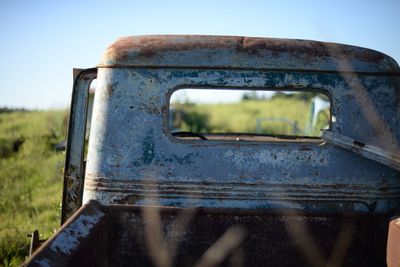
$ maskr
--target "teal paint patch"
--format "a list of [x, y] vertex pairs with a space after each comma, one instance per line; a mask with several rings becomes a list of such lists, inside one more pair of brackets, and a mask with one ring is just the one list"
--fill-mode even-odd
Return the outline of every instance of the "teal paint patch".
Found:
[[153, 130], [149, 130], [143, 142], [143, 152], [142, 156], [143, 162], [145, 165], [150, 165], [152, 162], [154, 158], [155, 154], [154, 150], [155, 146], [153, 138]]

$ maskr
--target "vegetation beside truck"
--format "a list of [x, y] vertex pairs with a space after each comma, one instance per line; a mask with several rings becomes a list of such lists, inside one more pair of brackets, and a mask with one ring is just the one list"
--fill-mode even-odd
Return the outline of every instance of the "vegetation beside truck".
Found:
[[3, 110], [0, 114], [0, 218], [1, 225], [0, 230], [0, 266], [19, 266], [29, 254], [29, 239], [27, 235], [37, 228], [41, 234], [40, 238], [45, 239], [51, 236], [59, 228], [60, 206], [65, 153], [56, 150], [55, 146], [66, 138], [68, 114], [67, 110], [43, 111], [11, 110]]

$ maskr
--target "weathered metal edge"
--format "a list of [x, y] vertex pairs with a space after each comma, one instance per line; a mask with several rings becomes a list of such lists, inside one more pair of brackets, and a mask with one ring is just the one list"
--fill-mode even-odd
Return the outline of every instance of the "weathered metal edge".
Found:
[[83, 160], [84, 152], [84, 147], [86, 127], [86, 120], [89, 92], [89, 88], [91, 81], [97, 77], [97, 69], [95, 68], [83, 70], [81, 69], [74, 69], [73, 73], [74, 81], [70, 111], [67, 144], [64, 173], [63, 196], [62, 202], [61, 225], [82, 205], [84, 167], [85, 168]]
[[102, 69], [100, 68], [107, 69], [182, 69], [205, 70], [226, 70], [249, 71], [258, 71], [281, 72], [289, 72], [308, 73], [312, 73], [319, 72], [317, 73], [335, 74], [346, 75], [385, 76], [396, 77], [400, 76], [400, 71], [384, 72], [371, 72], [350, 70], [346, 71], [342, 70], [321, 70], [314, 68], [307, 69], [285, 68], [258, 67], [244, 67], [222, 66], [204, 66], [182, 65], [176, 65], [172, 66], [166, 65], [143, 65], [139, 64], [135, 65], [123, 64], [114, 64], [110, 65], [104, 64], [97, 64], [95, 68]]
[[119, 193], [132, 194], [139, 196], [176, 196], [182, 196], [202, 198], [231, 199], [247, 199], [251, 200], [262, 199], [267, 200], [276, 199], [280, 200], [291, 199], [301, 200], [314, 198], [320, 200], [328, 200], [339, 199], [343, 200], [356, 199], [400, 199], [398, 192], [399, 187], [388, 188], [384, 191], [372, 187], [364, 186], [360, 184], [345, 185], [341, 184], [325, 184], [318, 187], [304, 184], [271, 184], [267, 183], [259, 184], [244, 183], [234, 182], [205, 184], [200, 182], [190, 181], [185, 182], [174, 180], [163, 181], [159, 180], [148, 180], [144, 181], [140, 180], [106, 179], [98, 179], [88, 176], [85, 181], [85, 190], [94, 191], [103, 191]]
[[36, 251], [28, 260], [20, 266], [68, 266], [72, 256], [79, 248], [82, 238], [87, 238], [92, 233], [92, 229], [104, 222], [107, 214], [100, 210], [101, 205], [95, 201], [90, 201], [89, 203], [82, 206], [58, 231], [39, 248]]
[[398, 64], [392, 57], [371, 49], [342, 44], [305, 40], [232, 36], [181, 35], [156, 35], [154, 36], [133, 36], [121, 38], [108, 47], [103, 56], [99, 67], [119, 66], [120, 67], [135, 66], [190, 67], [231, 67], [253, 68], [302, 69], [309, 70], [363, 72], [372, 73], [378, 72], [391, 73], [400, 71]]
[[400, 171], [400, 151], [395, 150], [391, 151], [386, 150], [380, 147], [360, 141], [333, 131], [328, 130], [324, 130], [322, 134], [321, 138], [327, 142], [355, 153], [360, 155], [364, 157], [378, 162], [393, 168]]

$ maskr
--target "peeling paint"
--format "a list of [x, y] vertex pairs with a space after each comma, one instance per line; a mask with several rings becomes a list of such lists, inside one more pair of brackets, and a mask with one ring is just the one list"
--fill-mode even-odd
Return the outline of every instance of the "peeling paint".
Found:
[[[400, 107], [392, 104], [398, 89], [392, 81], [400, 77], [368, 74], [284, 71], [236, 70], [217, 70], [211, 69], [129, 68], [99, 68], [99, 77], [104, 87], [118, 79], [118, 98], [105, 101], [100, 98], [95, 108], [97, 113], [109, 119], [93, 125], [93, 129], [105, 135], [99, 143], [96, 131], [90, 142], [85, 184], [84, 203], [94, 198], [104, 204], [121, 202], [125, 199], [142, 197], [151, 192], [130, 190], [131, 186], [139, 190], [142, 181], [149, 180], [160, 187], [150, 194], [159, 197], [163, 205], [181, 205], [177, 193], [190, 197], [190, 190], [177, 189], [173, 191], [162, 191], [164, 184], [186, 182], [197, 184], [208, 184], [216, 189], [211, 191], [200, 186], [196, 192], [200, 200], [198, 205], [207, 207], [235, 205], [241, 208], [255, 208], [270, 202], [268, 208], [288, 205], [285, 201], [296, 201], [298, 208], [328, 211], [348, 209], [352, 211], [369, 211], [371, 206], [377, 212], [384, 212], [398, 206], [400, 199], [400, 181], [399, 172], [324, 143], [290, 142], [227, 142], [179, 141], [170, 136], [167, 124], [168, 96], [173, 90], [180, 87], [279, 88], [324, 92], [332, 98], [332, 130], [379, 145], [383, 138], [376, 135], [356, 99], [352, 86], [359, 84], [365, 85], [372, 100], [379, 95], [380, 102], [374, 102], [387, 129], [381, 132], [393, 132], [395, 139], [391, 144], [398, 147], [400, 132], [393, 129], [400, 129], [400, 119], [396, 115]], [[299, 190], [311, 186], [321, 188], [312, 196], [321, 201], [314, 207], [307, 207], [307, 197], [311, 192]], [[295, 197], [291, 192], [279, 190], [266, 194], [264, 188], [280, 188], [280, 186], [304, 192], [302, 197]], [[393, 195], [382, 195], [376, 181], [386, 179]], [[360, 193], [358, 185], [364, 185], [371, 203], [377, 200], [377, 205], [351, 204], [365, 202], [367, 197]], [[331, 190], [335, 185], [346, 189], [350, 197], [332, 194]], [[150, 109], [142, 108], [152, 106], [163, 113], [157, 115]], [[107, 181], [127, 181], [103, 186]], [[284, 196], [279, 201], [273, 197], [280, 194]], [[109, 105], [115, 105], [117, 109], [107, 109]], [[233, 185], [227, 190], [223, 189], [226, 184]], [[123, 77], [135, 77], [124, 81]], [[100, 155], [89, 152], [101, 151]], [[213, 199], [224, 199], [217, 202]], [[154, 88], [148, 89], [152, 83]], [[332, 198], [326, 199], [330, 193]], [[123, 154], [123, 160], [118, 159]]]
[[81, 215], [71, 224], [70, 229], [65, 229], [64, 231], [60, 232], [56, 239], [51, 243], [50, 247], [52, 250], [66, 254], [68, 254], [78, 246], [81, 238], [86, 238], [90, 231], [91, 227], [97, 223], [100, 219], [101, 215], [96, 216], [92, 215]]

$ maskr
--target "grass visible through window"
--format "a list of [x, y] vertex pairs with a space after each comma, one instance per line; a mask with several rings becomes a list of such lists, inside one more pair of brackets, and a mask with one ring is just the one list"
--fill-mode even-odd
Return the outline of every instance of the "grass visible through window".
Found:
[[322, 93], [314, 92], [273, 91], [222, 89], [181, 89], [174, 92], [170, 97], [169, 127], [172, 134], [179, 139], [216, 140], [234, 140], [265, 141], [270, 140], [266, 137], [292, 138], [297, 137], [320, 137], [322, 128], [329, 128], [330, 118], [330, 103], [328, 97]]

